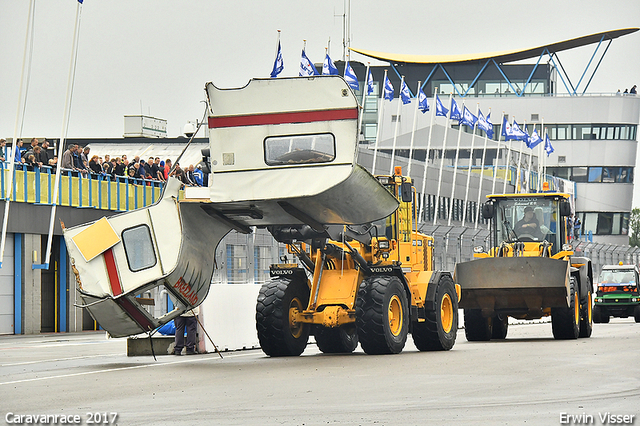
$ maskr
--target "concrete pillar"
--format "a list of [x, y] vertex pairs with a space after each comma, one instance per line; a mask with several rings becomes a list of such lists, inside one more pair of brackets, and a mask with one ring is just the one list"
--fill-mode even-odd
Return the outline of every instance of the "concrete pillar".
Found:
[[23, 299], [23, 334], [39, 334], [41, 331], [41, 269], [32, 269], [32, 264], [41, 262], [41, 236], [36, 234], [23, 234], [22, 257]]

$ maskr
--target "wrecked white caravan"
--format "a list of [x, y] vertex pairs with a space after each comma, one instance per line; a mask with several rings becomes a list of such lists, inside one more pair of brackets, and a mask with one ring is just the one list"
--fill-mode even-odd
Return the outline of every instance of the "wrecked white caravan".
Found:
[[[155, 205], [65, 230], [65, 238], [78, 283], [80, 298], [96, 321], [114, 337], [150, 332], [185, 311], [200, 304], [207, 295], [214, 270], [215, 248], [230, 229], [249, 234], [252, 226], [269, 227], [272, 233], [282, 226], [289, 230], [304, 227], [318, 233], [326, 232], [329, 225], [366, 223], [385, 217], [397, 209], [398, 201], [379, 182], [357, 163], [358, 104], [353, 92], [339, 75], [305, 78], [256, 79], [239, 89], [218, 89], [211, 82], [206, 85], [209, 106], [210, 152], [206, 161], [211, 170], [210, 187], [178, 201], [180, 183], [172, 178], [167, 182], [162, 197]], [[166, 290], [176, 302], [174, 310], [159, 317], [154, 316], [144, 307], [148, 300], [139, 296], [155, 287]]]

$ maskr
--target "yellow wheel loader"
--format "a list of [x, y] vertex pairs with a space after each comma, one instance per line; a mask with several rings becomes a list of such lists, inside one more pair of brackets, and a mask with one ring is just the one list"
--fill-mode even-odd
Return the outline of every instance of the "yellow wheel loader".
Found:
[[458, 325], [458, 306], [461, 288], [454, 283], [449, 272], [433, 271], [433, 238], [416, 231], [415, 191], [409, 178], [402, 176], [401, 168], [397, 167], [393, 176], [382, 176], [377, 178], [399, 202], [399, 207], [390, 216], [366, 225], [332, 226], [315, 229], [309, 225], [291, 227], [273, 226], [268, 228], [276, 240], [287, 243], [289, 252], [297, 257], [301, 263], [288, 263], [285, 255], [283, 263], [271, 265], [271, 280], [262, 286], [257, 301], [256, 316], [257, 332], [262, 349], [269, 356], [297, 356], [303, 352], [312, 333], [320, 350], [325, 353], [351, 353], [359, 343], [366, 354], [386, 354], [402, 352], [409, 332], [420, 351], [450, 350], [455, 342]]
[[592, 289], [593, 275], [591, 262], [589, 258], [575, 256], [568, 238], [568, 216], [572, 213], [568, 194], [548, 192], [524, 194], [489, 195], [487, 203], [482, 206], [482, 216], [490, 221], [490, 248], [478, 247], [474, 249], [474, 260], [457, 264], [454, 273], [454, 281], [462, 287], [462, 298], [459, 306], [464, 309], [464, 322], [466, 339], [470, 341], [487, 341], [491, 339], [505, 339], [508, 331], [508, 317], [527, 320], [551, 316], [552, 329], [555, 339], [575, 339], [579, 337], [590, 337], [592, 329]]

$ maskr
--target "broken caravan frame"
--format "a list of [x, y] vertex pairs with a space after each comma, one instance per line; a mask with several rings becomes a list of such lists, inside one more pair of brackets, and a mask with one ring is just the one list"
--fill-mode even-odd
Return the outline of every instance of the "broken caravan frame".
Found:
[[[362, 224], [386, 217], [398, 208], [399, 202], [369, 172], [357, 164], [358, 103], [352, 91], [340, 75], [303, 78], [253, 79], [244, 87], [236, 89], [219, 89], [209, 82], [206, 87], [209, 110], [210, 145], [208, 163], [211, 173], [208, 198], [178, 198], [181, 184], [173, 178], [169, 179], [158, 202], [154, 205], [63, 230], [82, 304], [99, 324], [114, 337], [148, 333], [202, 302], [208, 293], [214, 270], [215, 251], [222, 238], [232, 230], [250, 234], [252, 226], [309, 226], [317, 232], [325, 231], [329, 225]], [[174, 299], [174, 310], [156, 318], [145, 309], [142, 294], [155, 288], [165, 289]]]

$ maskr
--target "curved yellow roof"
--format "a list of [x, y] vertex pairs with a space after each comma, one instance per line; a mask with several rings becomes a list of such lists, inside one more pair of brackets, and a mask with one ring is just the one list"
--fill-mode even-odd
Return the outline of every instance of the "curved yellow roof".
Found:
[[638, 31], [640, 28], [626, 28], [598, 33], [533, 48], [521, 50], [514, 50], [488, 53], [449, 55], [426, 55], [398, 54], [378, 52], [362, 49], [350, 48], [350, 50], [372, 58], [393, 63], [440, 64], [445, 63], [455, 63], [479, 61], [493, 59], [500, 63], [512, 62], [532, 58], [539, 57], [546, 48], [551, 52], [557, 52], [599, 42], [604, 37], [605, 40], [614, 39]]

